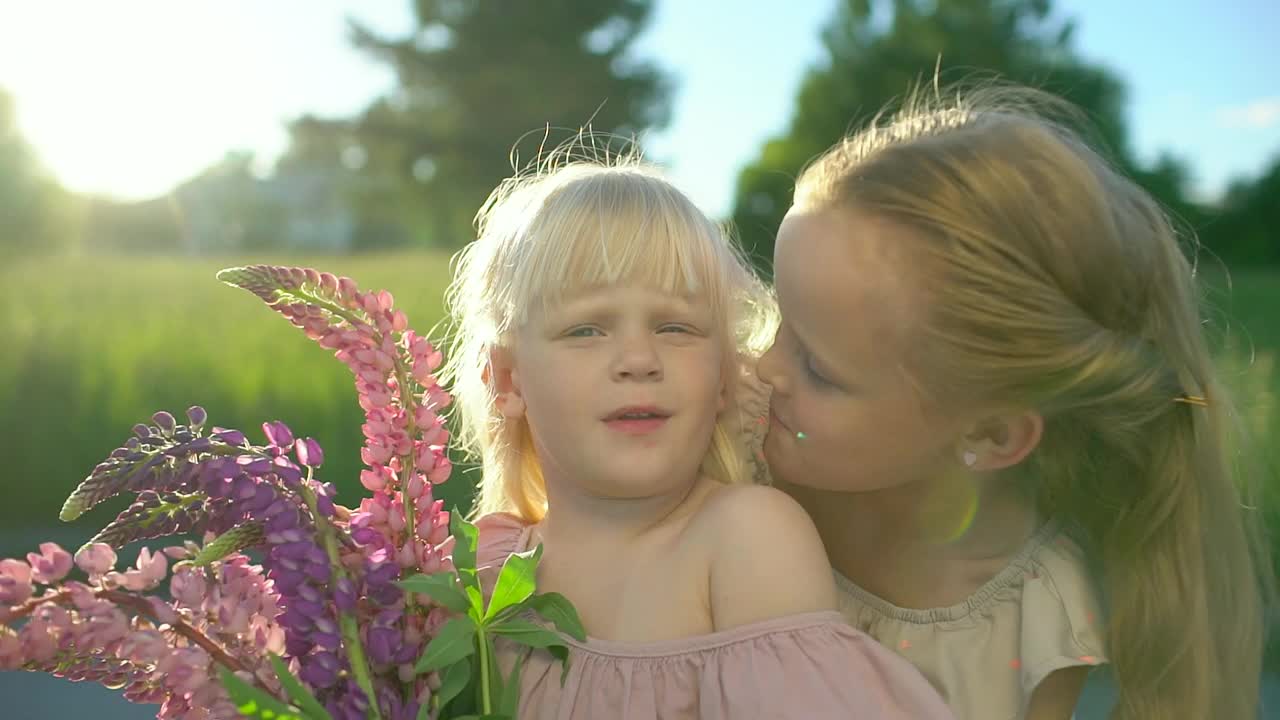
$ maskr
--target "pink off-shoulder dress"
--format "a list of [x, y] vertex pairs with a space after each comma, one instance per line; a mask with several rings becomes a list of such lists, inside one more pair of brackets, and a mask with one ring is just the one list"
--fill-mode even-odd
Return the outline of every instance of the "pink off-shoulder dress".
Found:
[[[570, 650], [570, 669], [563, 682], [560, 663], [546, 651], [535, 651], [526, 658], [522, 671], [519, 718], [523, 720], [720, 720], [854, 718], [861, 720], [940, 720], [954, 717], [935, 690], [910, 663], [847, 624], [835, 610], [778, 618], [707, 635], [651, 643], [613, 642], [588, 638], [584, 644], [565, 638]], [[511, 554], [527, 550], [533, 530], [512, 515], [496, 514], [479, 519], [478, 566], [497, 567]], [[499, 646], [499, 655], [509, 661], [516, 648]]]

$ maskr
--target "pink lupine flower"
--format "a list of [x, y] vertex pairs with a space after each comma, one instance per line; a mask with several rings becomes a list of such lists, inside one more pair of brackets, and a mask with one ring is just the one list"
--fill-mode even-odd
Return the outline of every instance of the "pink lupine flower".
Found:
[[382, 490], [386, 487], [391, 479], [389, 471], [382, 465], [375, 463], [370, 463], [372, 467], [370, 469], [361, 471], [360, 476], [361, 484], [367, 489], [374, 492]]
[[42, 543], [39, 547], [40, 553], [28, 553], [27, 560], [31, 567], [31, 577], [34, 582], [49, 585], [59, 582], [67, 575], [73, 566], [72, 556], [55, 543]]
[[[451, 474], [452, 466], [450, 459], [444, 453], [441, 447], [436, 454], [436, 462], [434, 466], [428, 473], [428, 478], [432, 484], [439, 484], [445, 482]], [[438, 449], [439, 446], [432, 446]]]
[[112, 547], [104, 543], [93, 543], [82, 548], [75, 556], [75, 563], [83, 571], [92, 577], [102, 575], [113, 569], [117, 560], [117, 555]]
[[158, 586], [165, 578], [167, 571], [167, 557], [162, 553], [152, 553], [149, 548], [141, 548], [136, 564], [136, 569], [126, 570], [118, 580], [122, 586], [131, 591], [138, 592], [149, 590]]
[[56, 654], [58, 644], [57, 637], [60, 633], [60, 626], [44, 617], [38, 615], [21, 628], [18, 634], [21, 642], [22, 654], [30, 662], [43, 663], [48, 661]]
[[386, 465], [391, 459], [393, 455], [392, 449], [383, 445], [371, 442], [361, 449], [361, 457], [365, 464], [370, 466], [379, 465]]
[[14, 559], [0, 560], [0, 605], [16, 605], [24, 602], [32, 596], [33, 592], [31, 567], [25, 563]]
[[189, 567], [175, 572], [170, 581], [170, 592], [174, 599], [182, 605], [191, 608], [199, 606], [208, 592], [208, 585], [202, 571], [198, 571]]

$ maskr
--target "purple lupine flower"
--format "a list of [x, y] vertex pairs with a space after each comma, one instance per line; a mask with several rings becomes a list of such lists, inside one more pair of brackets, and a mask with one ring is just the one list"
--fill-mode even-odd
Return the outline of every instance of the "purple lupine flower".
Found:
[[152, 420], [164, 436], [171, 436], [176, 427], [176, 420], [173, 415], [165, 411], [158, 411], [152, 416]]
[[263, 423], [262, 428], [270, 445], [276, 448], [287, 448], [293, 445], [294, 439], [291, 430], [283, 422], [277, 421]]
[[247, 443], [247, 439], [243, 432], [238, 430], [221, 428], [215, 427], [212, 432], [212, 437], [226, 444], [237, 447], [244, 447]]
[[295, 442], [294, 449], [298, 462], [305, 466], [314, 468], [318, 468], [322, 466], [324, 459], [323, 451], [319, 443], [312, 438], [309, 437], [304, 439], [300, 439]]

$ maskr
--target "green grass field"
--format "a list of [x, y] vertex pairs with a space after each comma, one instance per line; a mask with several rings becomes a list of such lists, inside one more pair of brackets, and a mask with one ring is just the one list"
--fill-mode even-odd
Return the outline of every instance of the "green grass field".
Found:
[[[354, 505], [363, 490], [357, 483], [362, 416], [348, 369], [249, 293], [214, 280], [222, 267], [260, 262], [314, 266], [353, 277], [364, 288], [388, 288], [417, 331], [426, 332], [442, 318], [441, 296], [448, 277], [448, 255], [420, 253], [381, 257], [347, 257], [182, 259], [95, 258], [28, 261], [0, 270], [0, 492], [0, 526], [12, 531], [23, 526], [54, 526], [63, 499], [94, 465], [129, 436], [131, 426], [163, 408], [180, 417], [187, 406], [201, 404], [209, 411], [209, 424], [241, 428], [261, 441], [260, 423], [270, 419], [284, 420], [299, 435], [315, 436], [327, 450], [322, 476], [339, 484], [341, 498]], [[118, 503], [79, 522], [99, 525], [122, 506]], [[454, 493], [467, 490], [455, 473]]]
[[[12, 532], [54, 526], [62, 500], [98, 461], [129, 436], [131, 426], [162, 408], [180, 415], [192, 403], [207, 407], [211, 424], [242, 428], [260, 439], [259, 423], [269, 419], [283, 419], [298, 434], [316, 437], [326, 448], [327, 463], [321, 476], [338, 484], [340, 501], [355, 505], [363, 490], [358, 483], [361, 414], [348, 370], [250, 294], [214, 280], [215, 271], [225, 266], [274, 261], [270, 258], [91, 258], [22, 261], [0, 270], [0, 492], [0, 527]], [[1229, 290], [1219, 278], [1211, 294], [1215, 333], [1236, 349], [1223, 362], [1230, 382], [1239, 387], [1263, 449], [1271, 448], [1278, 431], [1269, 408], [1277, 379], [1270, 362], [1280, 343], [1280, 271], [1235, 271]], [[448, 277], [448, 255], [421, 252], [383, 256], [275, 258], [281, 264], [307, 265], [350, 276], [364, 288], [388, 288], [420, 333], [431, 329], [442, 316], [441, 296]], [[450, 503], [468, 496], [467, 476], [458, 473], [442, 490]], [[103, 524], [121, 505], [116, 502], [80, 521], [86, 527]]]

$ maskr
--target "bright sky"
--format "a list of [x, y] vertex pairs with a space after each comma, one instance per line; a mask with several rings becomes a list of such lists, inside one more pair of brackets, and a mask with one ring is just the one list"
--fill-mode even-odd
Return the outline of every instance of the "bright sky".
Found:
[[[351, 115], [394, 84], [391, 71], [349, 46], [343, 18], [352, 14], [381, 31], [394, 33], [412, 27], [409, 0], [189, 0], [118, 0], [110, 3], [45, 0], [0, 3], [0, 87], [15, 95], [21, 128], [48, 168], [70, 189], [134, 198], [158, 195], [218, 160], [230, 149], [250, 149], [269, 161], [286, 145], [283, 122], [300, 114]], [[1079, 18], [1078, 45], [1085, 55], [1118, 70], [1131, 87], [1130, 114], [1135, 144], [1146, 158], [1165, 148], [1193, 163], [1199, 193], [1212, 196], [1232, 177], [1255, 174], [1280, 154], [1280, 63], [1268, 38], [1280, 25], [1280, 4], [1270, 0], [1236, 0], [1225, 10], [1206, 0], [1169, 0], [1159, 3], [1122, 3], [1109, 0], [1057, 0], [1058, 11]], [[653, 23], [638, 51], [675, 73], [679, 82], [671, 126], [649, 137], [650, 155], [669, 165], [676, 181], [710, 212], [727, 213], [738, 169], [755, 156], [764, 140], [785, 128], [802, 74], [820, 55], [817, 33], [834, 8], [834, 0], [658, 0]]]

